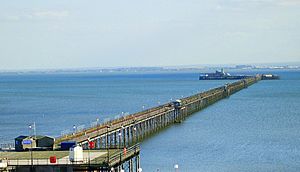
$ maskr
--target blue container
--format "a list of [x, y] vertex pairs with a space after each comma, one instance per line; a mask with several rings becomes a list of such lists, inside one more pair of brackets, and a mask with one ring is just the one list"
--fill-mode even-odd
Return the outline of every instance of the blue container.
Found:
[[66, 142], [61, 142], [60, 147], [61, 147], [60, 150], [68, 150], [72, 147], [76, 146], [76, 141], [64, 141]]

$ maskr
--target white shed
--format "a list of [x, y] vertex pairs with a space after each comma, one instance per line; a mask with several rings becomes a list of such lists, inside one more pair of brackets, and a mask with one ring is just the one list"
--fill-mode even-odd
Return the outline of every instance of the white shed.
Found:
[[72, 162], [83, 162], [83, 150], [81, 146], [76, 146], [72, 148], [70, 148], [69, 153], [69, 160]]

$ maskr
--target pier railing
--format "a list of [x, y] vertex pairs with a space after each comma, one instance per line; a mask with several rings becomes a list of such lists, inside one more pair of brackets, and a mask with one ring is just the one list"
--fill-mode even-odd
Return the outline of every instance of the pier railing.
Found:
[[[83, 160], [81, 161], [70, 161], [68, 156], [58, 158], [51, 162], [50, 155], [49, 158], [34, 158], [34, 156], [25, 158], [26, 157], [20, 158], [13, 158], [9, 159], [7, 158], [1, 159], [2, 163], [6, 163], [8, 167], [9, 166], [15, 166], [13, 167], [20, 166], [76, 166], [89, 167], [87, 166], [109, 167], [114, 167], [119, 166], [125, 162], [130, 160], [135, 157], [139, 155], [140, 151], [140, 147], [138, 143], [134, 145], [127, 148], [121, 148], [112, 150], [108, 150], [112, 153], [105, 152], [105, 150], [101, 150], [101, 152], [105, 154], [103, 154], [99, 156], [90, 156], [90, 153], [87, 151], [85, 151]], [[55, 152], [52, 153], [55, 154]], [[39, 152], [34, 152], [37, 153]]]
[[0, 151], [5, 150], [6, 151], [10, 150], [14, 150], [15, 148], [15, 144], [13, 143], [1, 143], [0, 146]]
[[124, 148], [120, 150], [122, 151], [116, 152], [109, 157], [109, 163], [108, 161], [109, 166], [114, 166], [119, 165], [124, 161], [125, 161], [131, 157], [133, 157], [138, 154], [139, 154], [140, 150], [139, 144], [136, 144], [128, 148]]

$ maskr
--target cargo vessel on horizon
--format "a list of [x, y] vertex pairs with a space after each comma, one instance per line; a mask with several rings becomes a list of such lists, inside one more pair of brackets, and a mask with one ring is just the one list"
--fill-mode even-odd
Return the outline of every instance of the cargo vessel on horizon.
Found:
[[225, 72], [223, 68], [222, 67], [221, 71], [218, 71], [218, 70], [214, 73], [206, 73], [200, 74], [199, 79], [200, 80], [233, 80], [244, 79], [252, 76], [250, 75], [232, 75], [228, 73]]
[[[218, 70], [214, 73], [204, 73], [200, 74], [199, 79], [200, 80], [234, 80], [245, 79], [250, 77], [254, 77], [251, 75], [231, 75], [230, 73], [226, 73], [222, 67], [221, 71], [218, 71]], [[279, 79], [279, 77], [278, 75], [268, 74], [262, 74], [262, 79], [264, 80], [268, 80]]]

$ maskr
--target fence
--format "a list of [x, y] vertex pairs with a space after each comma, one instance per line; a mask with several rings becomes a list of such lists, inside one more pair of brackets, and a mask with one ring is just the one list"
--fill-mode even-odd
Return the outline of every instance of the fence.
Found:
[[[6, 158], [2, 159], [2, 163], [6, 163], [9, 166], [49, 166], [53, 165], [70, 166], [78, 165], [83, 166], [88, 166], [92, 165], [97, 166], [114, 166], [119, 165], [126, 160], [133, 158], [134, 156], [139, 154], [140, 150], [139, 144], [136, 144], [126, 149], [126, 148], [117, 149], [109, 154], [105, 151], [103, 149], [102, 153], [105, 153], [99, 156], [94, 156], [95, 152], [86, 151], [85, 150], [83, 159], [80, 161], [71, 161], [69, 160], [69, 156], [61, 157], [63, 158], [58, 158], [53, 161], [53, 157], [51, 162], [50, 158], [34, 158], [33, 156], [27, 159], [17, 159], [19, 158], [13, 159], [8, 159]], [[97, 155], [101, 152], [96, 152]]]
[[0, 145], [0, 150], [14, 150], [15, 148], [15, 144], [13, 143], [3, 143], [1, 144]]

